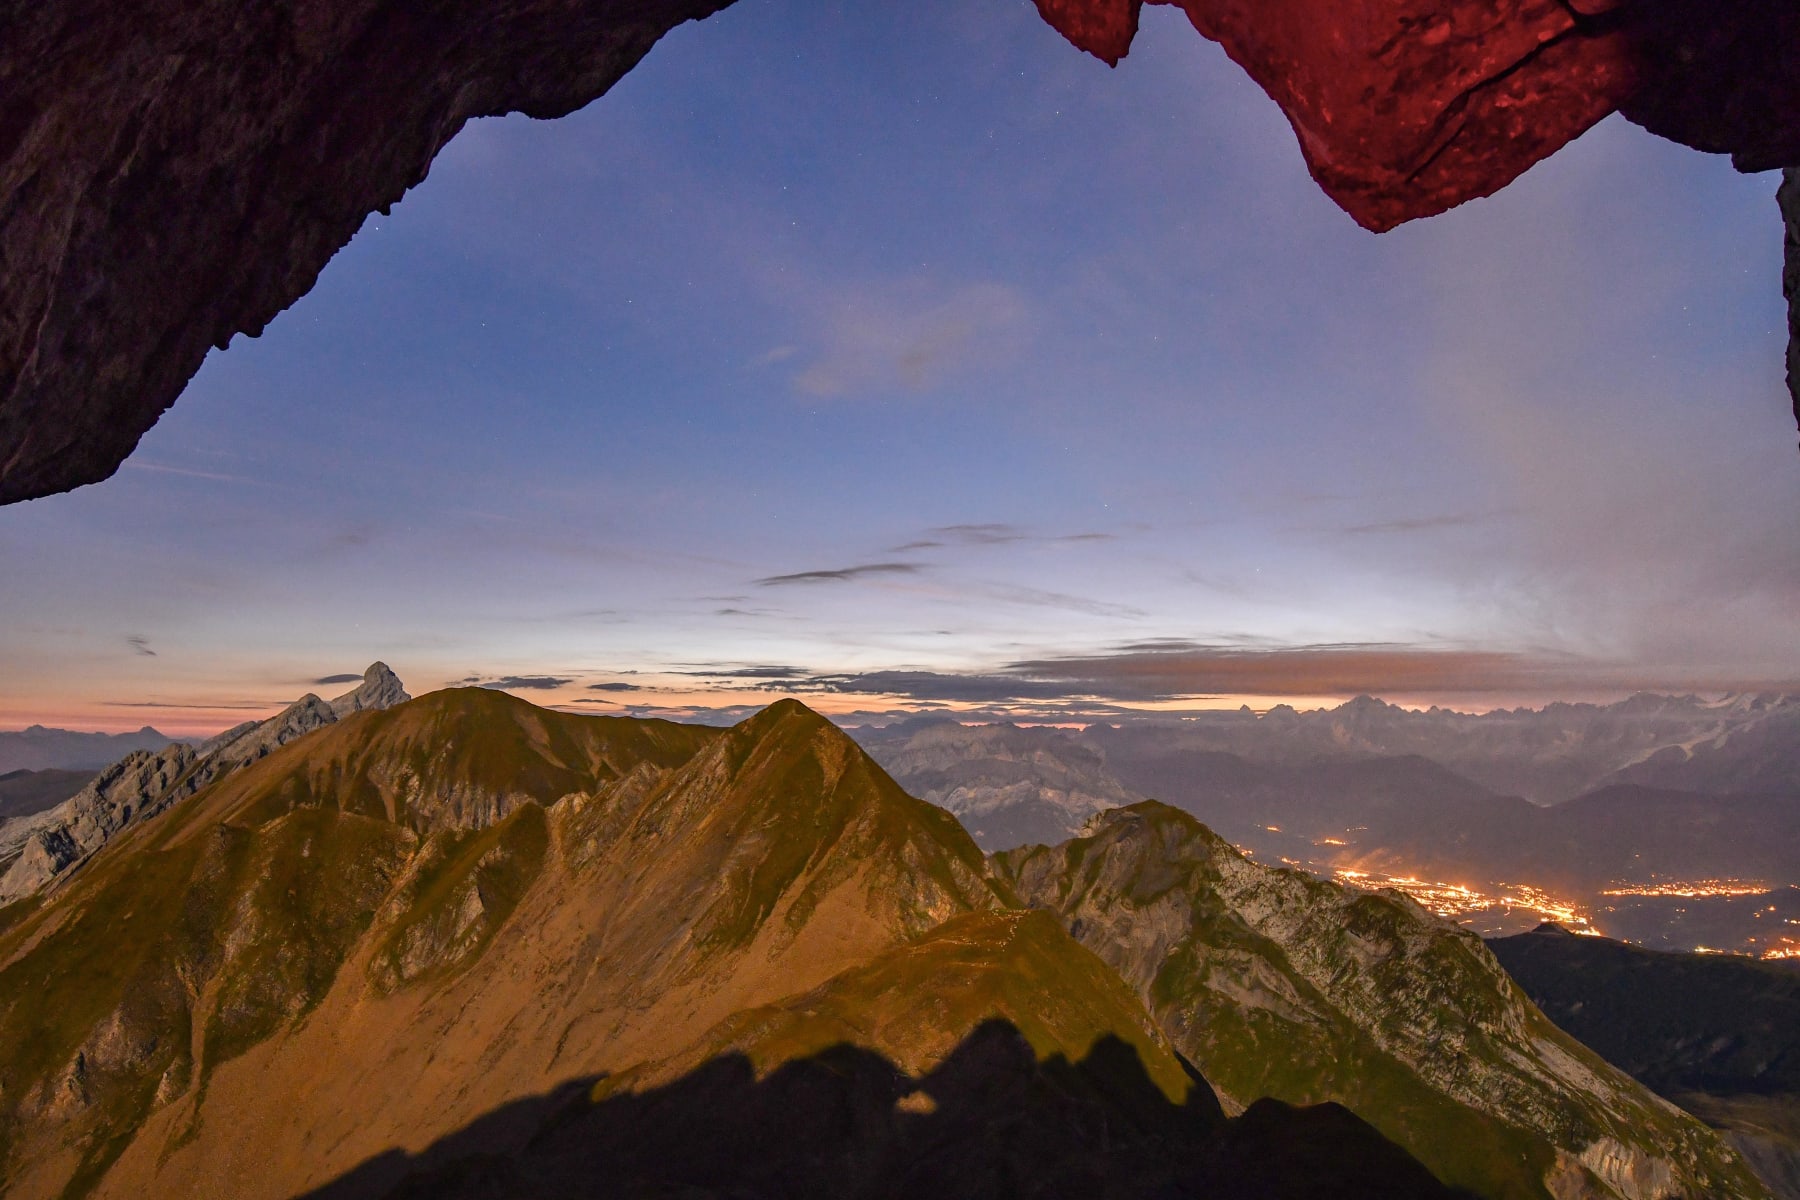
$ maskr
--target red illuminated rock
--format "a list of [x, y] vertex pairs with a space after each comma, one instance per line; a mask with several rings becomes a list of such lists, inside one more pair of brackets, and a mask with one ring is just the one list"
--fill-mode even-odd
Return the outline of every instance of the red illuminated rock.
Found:
[[[1358, 222], [1377, 232], [1493, 192], [1616, 109], [1663, 135], [1706, 150], [1733, 153], [1746, 171], [1800, 163], [1800, 11], [1789, 4], [1628, 0], [1163, 0], [1181, 7], [1200, 34], [1219, 43], [1285, 111], [1316, 181]], [[1138, 24], [1139, 0], [1038, 0], [1040, 13], [1076, 45], [1114, 63], [1126, 52]]]
[[[387, 207], [423, 178], [435, 153], [470, 117], [516, 111], [557, 117], [603, 94], [668, 28], [723, 8], [730, 0], [480, 0], [427, 7], [396, 0], [295, 0], [252, 6], [225, 0], [67, 0], [52, 4], [0, 3], [0, 504], [50, 494], [108, 477], [192, 377], [210, 347], [259, 330], [303, 293], [370, 212]], [[1318, 182], [1362, 224], [1378, 230], [1491, 192], [1616, 108], [1653, 131], [1705, 150], [1731, 153], [1742, 169], [1800, 165], [1800, 7], [1789, 0], [1181, 0], [1194, 27], [1223, 46], [1287, 112]], [[1037, 0], [1046, 18], [1079, 45], [1116, 62], [1137, 32], [1138, 0]]]

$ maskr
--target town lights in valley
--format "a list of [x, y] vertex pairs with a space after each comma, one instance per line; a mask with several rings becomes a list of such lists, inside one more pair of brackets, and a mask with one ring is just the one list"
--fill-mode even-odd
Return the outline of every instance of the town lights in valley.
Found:
[[1732, 879], [1728, 880], [1705, 880], [1686, 882], [1623, 884], [1602, 891], [1602, 895], [1612, 897], [1669, 897], [1693, 899], [1761, 895], [1772, 890], [1770, 884]]
[[1595, 933], [1581, 905], [1555, 897], [1537, 886], [1500, 883], [1498, 893], [1489, 893], [1464, 885], [1423, 880], [1414, 876], [1398, 876], [1337, 867], [1332, 873], [1340, 882], [1367, 890], [1393, 889], [1405, 893], [1429, 911], [1448, 919], [1458, 920], [1478, 912], [1495, 910], [1532, 912], [1578, 933]]

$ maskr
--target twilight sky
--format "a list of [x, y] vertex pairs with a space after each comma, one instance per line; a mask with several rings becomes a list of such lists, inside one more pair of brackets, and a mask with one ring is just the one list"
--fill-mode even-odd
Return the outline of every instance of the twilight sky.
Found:
[[1276, 108], [1174, 10], [1148, 7], [1137, 46], [1116, 71], [1067, 47], [1026, 1], [895, 5], [744, 0], [718, 17], [675, 31], [607, 97], [562, 121], [489, 120], [468, 127], [391, 217], [376, 217], [268, 333], [216, 354], [111, 482], [0, 511], [0, 725], [210, 732], [384, 658], [416, 693], [454, 682], [486, 682], [584, 712], [690, 712], [764, 702], [785, 691], [842, 714], [939, 706], [1048, 719], [1139, 708], [1331, 703], [1359, 692], [1461, 707], [1800, 684], [1800, 462], [1784, 389], [1776, 184], [1611, 119], [1495, 198], [1377, 237], [1359, 229], [1317, 191]]

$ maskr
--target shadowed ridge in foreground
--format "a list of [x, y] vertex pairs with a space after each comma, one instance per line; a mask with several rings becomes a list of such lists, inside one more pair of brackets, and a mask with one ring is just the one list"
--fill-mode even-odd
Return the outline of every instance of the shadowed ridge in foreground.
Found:
[[1022, 1032], [1002, 1019], [980, 1024], [934, 1069], [915, 1079], [881, 1054], [845, 1043], [787, 1063], [759, 1078], [750, 1059], [737, 1053], [716, 1057], [669, 1084], [640, 1092], [606, 1095], [607, 1080], [587, 1079], [502, 1107], [413, 1155], [390, 1150], [298, 1200], [394, 1200], [681, 1195], [895, 1197], [1030, 1195], [1406, 1198], [1456, 1196], [1407, 1154], [1337, 1104], [1302, 1109], [1263, 1100], [1235, 1120], [1224, 1120], [1204, 1083], [1196, 1079], [1186, 1104], [1171, 1103], [1127, 1041], [1104, 1036], [1077, 1062], [1056, 1054], [1040, 1062]]

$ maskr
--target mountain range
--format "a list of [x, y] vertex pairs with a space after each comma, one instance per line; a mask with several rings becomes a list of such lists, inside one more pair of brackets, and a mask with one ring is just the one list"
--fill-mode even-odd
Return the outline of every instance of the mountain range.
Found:
[[1440, 769], [1438, 781], [1462, 796], [1519, 798], [1541, 808], [1616, 784], [1708, 795], [1800, 795], [1800, 697], [1783, 694], [1736, 695], [1719, 700], [1642, 694], [1611, 705], [1573, 704], [1469, 714], [1440, 709], [1410, 710], [1364, 696], [1332, 709], [1298, 712], [1282, 704], [1260, 715], [1246, 708], [1167, 719], [1140, 718], [1078, 730], [1001, 725], [963, 726], [936, 715], [851, 732], [899, 779], [992, 829], [988, 841], [1027, 844], [1011, 827], [1068, 835], [1094, 810], [1168, 789], [1171, 776], [1184, 780], [1177, 790], [1276, 791], [1290, 787], [1284, 773], [1301, 772], [1307, 783], [1333, 787], [1328, 766], [1395, 759], [1421, 760]]
[[1151, 802], [1115, 810], [1060, 846], [986, 857], [949, 812], [909, 795], [839, 729], [790, 700], [727, 730], [553, 712], [473, 687], [339, 716], [123, 825], [98, 848], [0, 912], [0, 1183], [11, 1196], [1119, 1195], [1621, 1197], [1768, 1195], [1740, 1157], [1713, 1134], [1544, 1019], [1478, 940], [1393, 893], [1372, 895], [1250, 861], [1186, 813]]
[[273, 717], [245, 722], [200, 744], [172, 743], [159, 750], [134, 750], [98, 773], [85, 787], [63, 804], [0, 823], [0, 904], [36, 893], [98, 851], [116, 834], [153, 816], [298, 737], [359, 711], [386, 708], [411, 698], [385, 663], [371, 664], [359, 686], [329, 702], [309, 693]]
[[[1714, 701], [1640, 696], [1613, 706], [1561, 705], [1480, 716], [1407, 710], [1365, 699], [1322, 712], [1227, 713], [1181, 721], [1143, 720], [1081, 730], [960, 725], [939, 717], [853, 732], [902, 785], [954, 811], [986, 850], [1066, 840], [1102, 810], [1153, 797], [1179, 807], [1261, 861], [1286, 863], [1345, 878], [1398, 878], [1494, 903], [1479, 916], [1497, 932], [1529, 929], [1544, 910], [1506, 906], [1522, 887], [1563, 918], [1579, 908], [1612, 933], [1678, 948], [1706, 945], [1758, 950], [1786, 944], [1768, 936], [1800, 911], [1800, 702], [1782, 695]], [[1535, 782], [1585, 790], [1547, 805], [1498, 790], [1494, 781]]]
[[135, 750], [156, 750], [173, 740], [148, 725], [134, 732], [118, 734], [78, 732], [33, 725], [21, 731], [0, 731], [0, 775], [22, 770], [97, 770]]

